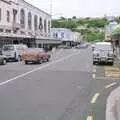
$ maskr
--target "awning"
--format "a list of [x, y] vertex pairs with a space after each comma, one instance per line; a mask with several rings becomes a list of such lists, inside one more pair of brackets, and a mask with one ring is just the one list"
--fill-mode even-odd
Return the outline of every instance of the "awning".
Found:
[[112, 32], [112, 36], [117, 36], [118, 35], [119, 37], [120, 33], [120, 28], [119, 27], [117, 28]]
[[61, 44], [63, 42], [59, 40], [53, 40], [47, 39], [49, 40], [42, 39], [44, 40], [39, 39], [39, 41], [37, 38], [36, 43], [39, 44]]

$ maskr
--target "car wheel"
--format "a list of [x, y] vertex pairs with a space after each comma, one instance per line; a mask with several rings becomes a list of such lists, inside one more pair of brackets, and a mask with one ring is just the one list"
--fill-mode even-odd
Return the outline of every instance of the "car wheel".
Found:
[[28, 64], [28, 61], [25, 61], [25, 64]]
[[3, 59], [3, 63], [1, 64], [6, 65], [7, 64], [7, 60], [5, 59]]
[[49, 58], [47, 58], [46, 61], [49, 62]]
[[93, 65], [97, 64], [95, 63], [97, 62], [93, 61]]
[[43, 59], [40, 60], [36, 62], [39, 64], [42, 64], [43, 63]]

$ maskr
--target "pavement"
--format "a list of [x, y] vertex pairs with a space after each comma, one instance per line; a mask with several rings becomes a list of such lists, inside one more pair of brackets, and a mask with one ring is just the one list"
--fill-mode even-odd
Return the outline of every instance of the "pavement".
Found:
[[[120, 85], [120, 81], [118, 77], [116, 72], [114, 72], [117, 68], [113, 66], [97, 65], [93, 66], [92, 61], [92, 52], [90, 48], [86, 49], [82, 49], [78, 50], [73, 49], [67, 50], [59, 50], [55, 52], [52, 52], [52, 57], [50, 62], [38, 65], [36, 64], [25, 65], [23, 62], [19, 63], [15, 62], [16, 63], [9, 63], [4, 66], [0, 66], [0, 120], [106, 120], [106, 114], [108, 97], [112, 91]], [[111, 70], [114, 68], [115, 70]]]

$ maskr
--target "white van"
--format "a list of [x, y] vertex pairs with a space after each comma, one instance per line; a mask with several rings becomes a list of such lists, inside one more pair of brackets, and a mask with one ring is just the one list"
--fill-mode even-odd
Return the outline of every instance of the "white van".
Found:
[[21, 53], [28, 47], [26, 45], [20, 44], [19, 45], [13, 44], [7, 44], [9, 45], [4, 45], [2, 49], [2, 55], [6, 56], [8, 61], [11, 60], [17, 61], [21, 61]]

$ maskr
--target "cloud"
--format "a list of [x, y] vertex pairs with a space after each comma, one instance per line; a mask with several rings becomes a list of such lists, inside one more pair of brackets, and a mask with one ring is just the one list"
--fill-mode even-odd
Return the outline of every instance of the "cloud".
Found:
[[[60, 16], [72, 17], [73, 16], [84, 17], [88, 16], [93, 17], [98, 16], [102, 16], [106, 14], [111, 15], [120, 15], [120, 9], [119, 4], [120, 6], [120, 1], [118, 0], [52, 0], [53, 2], [53, 9], [52, 7], [53, 14], [60, 14], [58, 15], [57, 16], [61, 15]], [[42, 9], [50, 13], [50, 6], [51, 0], [26, 0], [29, 2], [35, 5], [41, 9]]]

